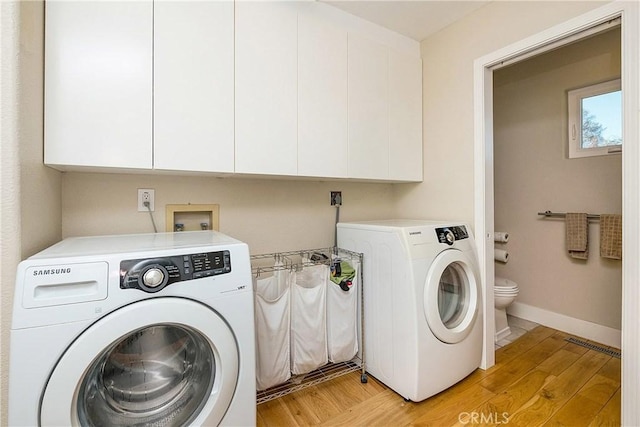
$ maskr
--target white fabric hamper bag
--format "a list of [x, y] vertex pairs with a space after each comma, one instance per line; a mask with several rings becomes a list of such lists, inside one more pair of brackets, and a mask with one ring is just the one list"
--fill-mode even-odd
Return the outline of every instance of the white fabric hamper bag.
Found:
[[328, 363], [326, 332], [326, 291], [329, 274], [329, 267], [325, 265], [318, 265], [309, 267], [304, 267], [301, 272], [293, 273], [294, 277], [292, 286], [291, 305], [291, 372], [296, 375], [308, 373]]
[[330, 362], [336, 363], [348, 361], [354, 358], [358, 350], [357, 327], [358, 280], [359, 270], [359, 265], [354, 261], [350, 262], [355, 271], [355, 276], [350, 281], [352, 285], [348, 287], [348, 291], [343, 290], [340, 286], [332, 281], [328, 281], [327, 298], [327, 325], [328, 357]]
[[255, 300], [256, 346], [256, 378], [257, 390], [263, 390], [287, 381], [291, 377], [290, 366], [290, 286], [293, 273], [288, 270], [276, 270], [272, 277], [254, 280]]

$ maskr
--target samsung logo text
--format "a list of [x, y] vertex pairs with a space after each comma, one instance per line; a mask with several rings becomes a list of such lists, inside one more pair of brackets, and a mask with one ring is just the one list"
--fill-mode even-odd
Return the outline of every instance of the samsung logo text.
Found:
[[57, 268], [53, 269], [47, 269], [35, 270], [33, 273], [34, 276], [50, 275], [54, 275], [67, 274], [71, 273], [71, 268]]

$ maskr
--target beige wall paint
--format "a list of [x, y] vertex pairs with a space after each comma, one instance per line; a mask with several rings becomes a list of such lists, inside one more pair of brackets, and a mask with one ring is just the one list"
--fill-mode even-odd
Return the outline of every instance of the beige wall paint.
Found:
[[0, 425], [8, 425], [7, 419], [10, 328], [16, 266], [20, 260], [58, 241], [61, 236], [61, 174], [44, 166], [42, 157], [43, 61], [43, 29], [44, 3], [39, 1], [24, 2], [0, 2], [2, 53], [2, 90], [0, 98], [2, 111], [1, 202], [2, 209], [0, 226], [1, 256], [1, 338], [2, 346], [0, 366], [1, 411]]
[[15, 279], [15, 268], [20, 259], [20, 238], [19, 225], [20, 221], [19, 190], [19, 148], [17, 124], [18, 118], [18, 94], [16, 82], [19, 70], [17, 57], [18, 53], [18, 6], [14, 3], [0, 2], [0, 64], [1, 68], [0, 81], [1, 86], [0, 95], [1, 128], [0, 159], [0, 205], [2, 210], [0, 217], [0, 272], [1, 276], [0, 301], [1, 318], [0, 361], [0, 391], [1, 395], [0, 420], [1, 425], [7, 425], [7, 401], [11, 312], [13, 296], [13, 283]]
[[423, 62], [423, 96], [424, 182], [420, 184], [397, 186], [395, 190], [396, 197], [395, 210], [397, 216], [408, 217], [463, 220], [473, 225], [474, 217], [474, 153], [473, 68], [474, 60], [595, 8], [607, 2], [585, 1], [555, 1], [551, 2], [523, 1], [498, 1], [492, 2], [423, 41], [421, 47]]
[[332, 246], [334, 241], [334, 228], [336, 209], [330, 205], [330, 190], [342, 190], [343, 204], [340, 214], [342, 221], [389, 218], [392, 214], [392, 184], [299, 181], [293, 180], [196, 177], [158, 175], [140, 175], [65, 173], [63, 179], [63, 237], [86, 235], [149, 232], [154, 230], [148, 213], [136, 211], [137, 188], [154, 188], [156, 209], [154, 216], [157, 226], [163, 230], [165, 226], [165, 205], [170, 204], [220, 204], [220, 231], [247, 242], [253, 254]]
[[40, 1], [20, 2], [21, 19], [20, 36], [20, 108], [19, 119], [20, 141], [20, 175], [21, 189], [20, 193], [21, 207], [21, 257], [26, 258], [61, 239], [61, 172], [43, 166], [43, 114], [44, 102], [43, 98], [44, 84], [44, 3]]
[[562, 212], [617, 213], [622, 212], [622, 175], [621, 156], [617, 155], [572, 159], [567, 158], [567, 90], [620, 77], [620, 30], [615, 30], [494, 72], [494, 123], [495, 229], [510, 232], [510, 241], [505, 245], [496, 245], [510, 251], [508, 264], [496, 262], [496, 275], [512, 279], [521, 286], [518, 302], [617, 329], [621, 329], [621, 295], [622, 289], [621, 262], [599, 257], [599, 225], [594, 221], [589, 228], [589, 258], [587, 262], [571, 259], [565, 251], [565, 221], [539, 218], [535, 213], [547, 210]]

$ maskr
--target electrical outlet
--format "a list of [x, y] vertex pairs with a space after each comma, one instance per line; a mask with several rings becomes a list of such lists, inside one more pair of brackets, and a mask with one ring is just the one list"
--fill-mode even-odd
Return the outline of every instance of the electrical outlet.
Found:
[[342, 198], [341, 191], [332, 191], [330, 192], [331, 196], [331, 206], [341, 206], [342, 204]]
[[[138, 212], [148, 212], [149, 210], [154, 211], [155, 209], [155, 189], [138, 189], [138, 196], [137, 201]], [[145, 206], [145, 202], [149, 202], [149, 207]]]

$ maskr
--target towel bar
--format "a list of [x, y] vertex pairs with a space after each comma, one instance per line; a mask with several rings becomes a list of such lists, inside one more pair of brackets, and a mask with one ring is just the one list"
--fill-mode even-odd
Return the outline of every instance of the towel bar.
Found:
[[[538, 215], [548, 217], [564, 218], [566, 215], [566, 213], [550, 212], [552, 211], [546, 211], [544, 212], [538, 212]], [[587, 214], [587, 218], [590, 219], [600, 219], [600, 215], [598, 214]]]

